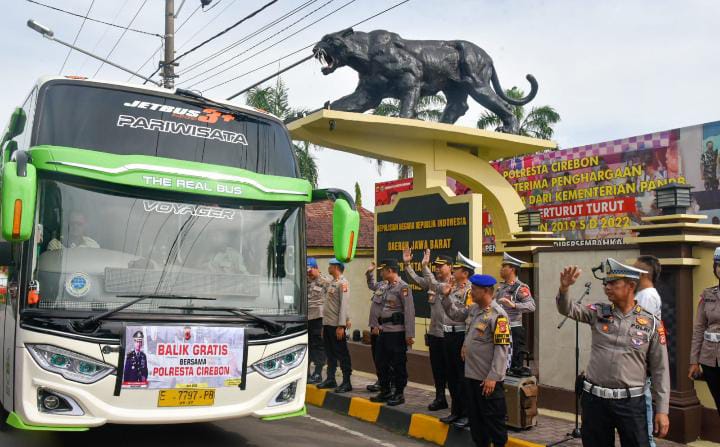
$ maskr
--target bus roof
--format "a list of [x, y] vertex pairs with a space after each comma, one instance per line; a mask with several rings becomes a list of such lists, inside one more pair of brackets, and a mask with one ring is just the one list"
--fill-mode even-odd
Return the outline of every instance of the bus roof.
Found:
[[[182, 95], [176, 93], [177, 88], [173, 89], [169, 89], [153, 85], [146, 85], [134, 83], [85, 78], [70, 76], [47, 75], [39, 78], [35, 85], [39, 87], [48, 82], [54, 80], [59, 80], [81, 82], [90, 82], [98, 84], [102, 84], [126, 87], [138, 90], [146, 90], [144, 91], [166, 94], [174, 94], [185, 99], [189, 97]], [[264, 110], [232, 103], [225, 100], [215, 98], [210, 96], [202, 95], [209, 100], [223, 105], [232, 108], [255, 113], [260, 113], [279, 122], [284, 125], [281, 119], [270, 113]]]

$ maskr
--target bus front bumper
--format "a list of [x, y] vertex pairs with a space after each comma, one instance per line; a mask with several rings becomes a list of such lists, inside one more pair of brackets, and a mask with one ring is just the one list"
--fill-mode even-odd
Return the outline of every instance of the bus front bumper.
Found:
[[[271, 419], [291, 414], [301, 414], [303, 409], [306, 383], [307, 355], [301, 364], [284, 375], [274, 379], [268, 379], [248, 367], [245, 390], [235, 387], [216, 388], [214, 403], [210, 406], [182, 407], [158, 407], [159, 389], [121, 389], [119, 395], [115, 397], [116, 375], [110, 375], [93, 384], [82, 384], [70, 381], [57, 374], [46, 371], [38, 365], [24, 346], [18, 346], [16, 354], [15, 405], [11, 418], [17, 418], [13, 425], [19, 428], [64, 429], [100, 426], [107, 423], [120, 424], [168, 424], [204, 422], [250, 416]], [[50, 392], [71, 399], [80, 409], [72, 414], [50, 413], [43, 409], [38, 397], [40, 391]], [[248, 347], [248, 365], [268, 355], [296, 345], [307, 343], [306, 335], [266, 345]], [[57, 341], [64, 343], [63, 347], [88, 355], [99, 351], [100, 347], [95, 344], [73, 341], [64, 338]], [[275, 403], [276, 397], [291, 384], [295, 385], [295, 396], [280, 404]], [[48, 343], [47, 336], [43, 336], [43, 342]], [[86, 345], [83, 350], [78, 344]]]

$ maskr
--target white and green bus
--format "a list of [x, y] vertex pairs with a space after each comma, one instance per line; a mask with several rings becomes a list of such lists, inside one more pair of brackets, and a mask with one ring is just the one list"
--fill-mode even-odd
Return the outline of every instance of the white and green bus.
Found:
[[53, 76], [38, 81], [23, 105], [12, 113], [2, 144], [0, 275], [7, 286], [0, 288], [0, 422], [20, 429], [83, 430], [105, 424], [171, 424], [251, 416], [271, 419], [303, 414], [307, 363], [307, 315], [304, 205], [314, 200], [334, 199], [333, 227], [336, 257], [348, 261], [354, 257], [359, 220], [352, 198], [340, 190], [316, 190], [300, 176], [287, 129], [282, 122], [266, 113], [208, 99], [193, 92]]

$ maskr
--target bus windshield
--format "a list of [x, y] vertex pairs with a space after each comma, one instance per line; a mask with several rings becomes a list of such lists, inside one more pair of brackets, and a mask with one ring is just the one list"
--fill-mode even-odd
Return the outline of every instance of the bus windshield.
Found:
[[240, 168], [264, 174], [298, 178], [292, 147], [285, 127], [272, 119], [242, 111], [220, 108], [176, 95], [166, 96], [149, 91], [115, 87], [83, 82], [51, 81], [43, 85], [39, 93], [35, 129], [31, 145], [52, 145], [92, 150], [122, 155], [148, 155], [188, 161], [193, 161]]
[[[37, 224], [35, 239], [37, 256], [33, 260], [33, 284], [39, 291], [38, 309], [52, 311], [105, 311], [126, 303], [131, 299], [122, 295], [176, 295], [215, 298], [215, 302], [188, 299], [182, 306], [233, 306], [266, 315], [298, 315], [304, 312], [300, 290], [302, 269], [298, 266], [302, 208], [297, 206], [268, 206], [263, 204], [221, 205], [207, 201], [181, 201], [126, 195], [48, 179], [39, 181]], [[160, 299], [146, 299], [122, 312], [182, 314], [183, 309], [166, 309], [179, 303]], [[201, 314], [227, 315], [212, 310]]]

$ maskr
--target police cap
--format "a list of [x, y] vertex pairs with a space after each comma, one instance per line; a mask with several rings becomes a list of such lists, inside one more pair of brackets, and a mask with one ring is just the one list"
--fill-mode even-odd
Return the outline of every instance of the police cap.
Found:
[[453, 259], [451, 256], [445, 255], [438, 255], [431, 263], [437, 266], [444, 265], [451, 265], [451, 267], [453, 263]]
[[318, 264], [316, 258], [312, 257], [308, 257], [307, 260], [307, 267], [308, 269], [313, 268], [318, 268]]
[[493, 276], [484, 274], [474, 274], [468, 279], [472, 284], [479, 287], [492, 287], [498, 282]]
[[399, 265], [396, 259], [388, 258], [389, 259], [384, 259], [382, 260], [377, 268], [378, 270], [382, 270], [384, 268], [390, 268], [396, 271], [396, 272], [399, 271]]
[[137, 341], [142, 341], [144, 340], [144, 336], [143, 332], [138, 330], [133, 335], [133, 339]]

